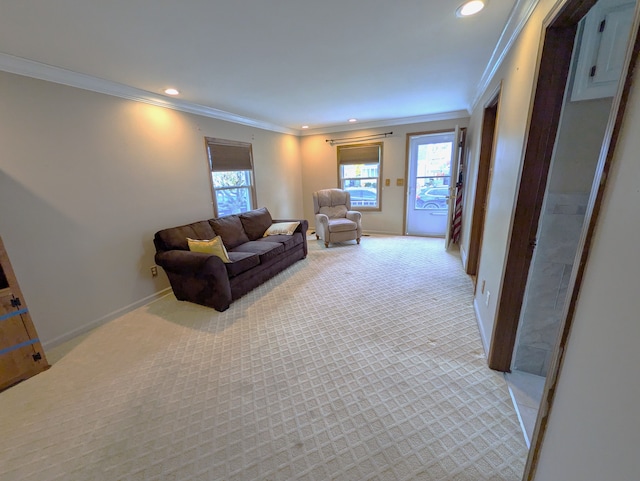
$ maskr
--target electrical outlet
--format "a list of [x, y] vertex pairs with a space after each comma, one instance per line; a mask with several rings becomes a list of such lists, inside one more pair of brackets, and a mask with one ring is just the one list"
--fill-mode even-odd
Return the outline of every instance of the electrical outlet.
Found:
[[490, 297], [490, 291], [487, 290], [485, 301], [485, 305], [487, 306], [489, 305]]
[[151, 270], [152, 277], [156, 277], [158, 274], [157, 266], [153, 266], [149, 269]]

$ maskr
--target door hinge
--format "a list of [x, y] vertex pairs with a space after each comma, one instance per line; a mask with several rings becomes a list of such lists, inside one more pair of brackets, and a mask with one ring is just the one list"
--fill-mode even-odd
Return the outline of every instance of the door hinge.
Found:
[[606, 22], [606, 19], [603, 19], [600, 24], [598, 32], [601, 33], [604, 31]]
[[34, 353], [32, 356], [35, 362], [36, 361], [40, 361], [42, 358], [41, 354], [38, 352]]
[[12, 307], [14, 307], [16, 308], [21, 306], [21, 302], [19, 298], [14, 298], [16, 297], [12, 298], [10, 302]]
[[596, 72], [597, 66], [595, 65], [591, 67], [589, 74], [590, 77], [594, 77]]

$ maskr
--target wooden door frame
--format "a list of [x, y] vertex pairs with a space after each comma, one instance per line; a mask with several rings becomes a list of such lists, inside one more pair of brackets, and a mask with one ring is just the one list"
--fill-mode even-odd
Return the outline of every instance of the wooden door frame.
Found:
[[[513, 352], [529, 270], [538, 232], [538, 225], [546, 188], [547, 179], [556, 138], [578, 23], [598, 0], [567, 0], [550, 12], [543, 24], [541, 39], [542, 46], [532, 109], [530, 115], [520, 183], [515, 208], [501, 293], [488, 354], [488, 364], [490, 368], [505, 372], [510, 372]], [[610, 123], [614, 119], [617, 123], [608, 126], [604, 136], [600, 159], [594, 178], [594, 186], [603, 187], [608, 166], [604, 164], [612, 154], [624, 109], [638, 50], [638, 1], [629, 41], [625, 67], [622, 72], [620, 92], [615, 98], [611, 108]], [[585, 217], [585, 225], [596, 220], [594, 215], [599, 209], [599, 205], [589, 207]], [[579, 282], [574, 288], [579, 289]]]
[[[515, 208], [501, 294], [498, 303], [496, 317], [488, 354], [489, 368], [505, 372], [510, 371], [522, 303], [538, 230], [538, 224], [542, 206], [563, 103], [566, 83], [568, 79], [578, 21], [588, 12], [596, 0], [569, 0], [564, 11], [545, 28], [541, 40], [543, 45], [539, 63], [535, 94], [529, 124], [520, 183]], [[576, 12], [565, 19], [563, 15], [573, 8]], [[576, 10], [573, 4], [579, 4]]]
[[471, 225], [470, 230], [470, 239], [466, 262], [466, 273], [472, 276], [475, 288], [477, 282], [477, 273], [480, 257], [490, 181], [494, 155], [500, 97], [502, 88], [501, 82], [489, 101], [485, 104], [483, 116], [478, 167]]

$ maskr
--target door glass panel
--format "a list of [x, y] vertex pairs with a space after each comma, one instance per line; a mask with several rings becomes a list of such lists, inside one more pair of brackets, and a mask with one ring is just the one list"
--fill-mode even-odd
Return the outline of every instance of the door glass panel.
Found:
[[452, 142], [440, 142], [418, 145], [415, 186], [415, 209], [440, 209], [447, 208], [447, 203], [449, 196], [448, 185], [449, 183], [452, 153]]

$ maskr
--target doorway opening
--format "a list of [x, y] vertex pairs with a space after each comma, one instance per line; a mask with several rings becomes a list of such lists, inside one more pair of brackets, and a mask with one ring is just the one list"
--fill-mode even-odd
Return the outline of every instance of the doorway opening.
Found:
[[490, 189], [495, 141], [496, 128], [498, 120], [499, 102], [501, 89], [501, 85], [495, 94], [491, 96], [491, 100], [486, 104], [483, 115], [480, 150], [479, 157], [479, 163], [474, 200], [474, 208], [471, 221], [469, 250], [466, 257], [466, 273], [471, 276], [474, 287], [474, 294], [477, 287], [477, 272], [480, 260], [485, 219], [487, 208], [488, 193]]
[[[635, 1], [623, 0], [570, 0], [557, 5], [545, 20], [542, 49], [521, 173], [505, 267], [501, 292], [488, 357], [490, 368], [506, 372], [511, 371], [514, 362], [521, 366], [527, 362], [526, 347], [518, 347], [526, 354], [514, 360], [516, 343], [527, 333], [517, 330], [529, 304], [535, 304], [537, 286], [554, 285], [554, 305], [547, 307], [560, 310], [551, 349], [539, 366], [545, 374], [545, 382], [531, 440], [531, 446], [523, 480], [533, 478], [569, 334], [592, 238], [632, 79], [632, 73], [640, 48], [637, 33], [640, 13]], [[589, 43], [588, 35], [602, 34], [604, 22], [598, 21], [595, 33], [585, 29], [593, 12], [602, 12], [602, 5], [612, 7], [604, 13], [617, 18], [619, 26], [627, 21], [628, 29], [616, 28], [618, 39], [599, 40], [591, 54], [595, 55], [596, 67], [601, 60], [608, 66], [618, 63], [618, 73], [608, 94], [576, 94], [578, 74], [594, 77], [595, 67], [580, 71], [580, 57]], [[557, 229], [564, 229], [574, 222], [577, 227], [571, 237], [571, 247], [558, 244]], [[563, 263], [549, 257], [545, 245], [563, 254]], [[556, 284], [538, 276], [539, 272], [554, 273]], [[535, 270], [538, 259], [545, 263], [540, 271]], [[589, 151], [578, 153], [578, 143]], [[616, 46], [601, 49], [597, 45]], [[619, 8], [629, 8], [621, 15]], [[570, 222], [565, 216], [576, 216]]]

